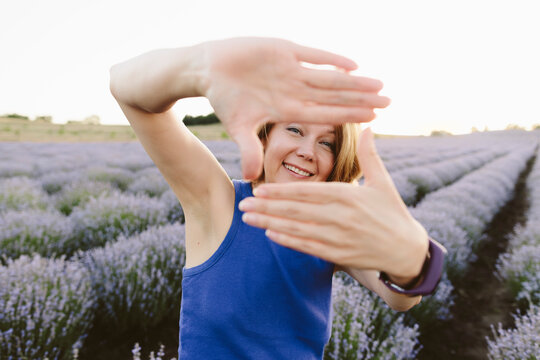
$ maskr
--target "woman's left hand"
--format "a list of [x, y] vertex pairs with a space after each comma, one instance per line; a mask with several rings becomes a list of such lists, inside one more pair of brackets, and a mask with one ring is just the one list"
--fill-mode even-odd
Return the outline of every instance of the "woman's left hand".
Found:
[[240, 204], [240, 209], [245, 212], [243, 220], [253, 226], [268, 229], [267, 236], [275, 242], [287, 247], [325, 259], [344, 268], [371, 269], [382, 271], [397, 278], [412, 278], [419, 273], [426, 257], [428, 246], [428, 236], [426, 230], [412, 217], [394, 185], [392, 180], [376, 150], [371, 130], [368, 128], [362, 132], [357, 150], [358, 157], [365, 181], [363, 185], [334, 182], [295, 182], [279, 184], [262, 184], [254, 190], [255, 197], [244, 199]]

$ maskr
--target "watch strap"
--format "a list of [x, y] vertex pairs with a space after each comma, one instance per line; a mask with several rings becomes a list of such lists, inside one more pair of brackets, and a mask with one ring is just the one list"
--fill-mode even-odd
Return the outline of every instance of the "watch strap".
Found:
[[391, 282], [387, 274], [383, 272], [380, 272], [379, 279], [391, 290], [397, 293], [413, 296], [422, 295], [428, 295], [434, 292], [441, 278], [444, 264], [444, 257], [447, 253], [447, 250], [440, 244], [429, 237], [429, 246], [428, 250], [430, 255], [429, 259], [426, 257], [423, 267], [419, 275], [409, 283], [413, 286], [422, 276], [423, 278], [422, 282], [411, 289], [406, 289]]

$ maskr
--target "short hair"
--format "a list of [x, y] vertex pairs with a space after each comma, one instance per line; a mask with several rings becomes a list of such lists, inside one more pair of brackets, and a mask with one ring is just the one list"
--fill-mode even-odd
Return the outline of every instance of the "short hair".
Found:
[[[335, 143], [333, 151], [334, 157], [334, 165], [331, 172], [326, 181], [329, 182], [341, 182], [354, 183], [361, 177], [362, 173], [356, 151], [357, 143], [360, 132], [360, 124], [352, 123], [339, 124], [334, 126], [335, 134]], [[275, 123], [270, 122], [263, 125], [258, 132], [258, 137], [265, 146], [269, 134]], [[258, 183], [264, 181], [265, 175], [263, 167], [261, 174], [253, 183]]]

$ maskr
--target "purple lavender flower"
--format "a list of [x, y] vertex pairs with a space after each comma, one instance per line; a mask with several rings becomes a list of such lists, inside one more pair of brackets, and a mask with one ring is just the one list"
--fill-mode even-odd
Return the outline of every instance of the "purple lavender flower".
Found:
[[88, 203], [81, 207], [75, 208], [70, 217], [74, 224], [74, 236], [79, 243], [79, 247], [84, 250], [94, 247], [101, 246], [110, 241], [114, 241], [121, 234], [127, 236], [143, 231], [148, 227], [154, 225], [161, 225], [167, 222], [167, 212], [166, 205], [154, 198], [150, 198], [142, 194], [135, 195], [123, 194], [114, 192], [109, 195], [103, 194], [96, 198], [90, 198]]
[[185, 263], [184, 233], [184, 226], [177, 223], [159, 227], [152, 227], [141, 233], [127, 238], [121, 235], [116, 243], [107, 243], [105, 247], [93, 249], [78, 255], [87, 267], [91, 278], [92, 285], [98, 298], [98, 317], [105, 328], [111, 328], [115, 332], [129, 331], [137, 328], [144, 329], [158, 324], [173, 314], [178, 313], [180, 308], [182, 269]]
[[522, 316], [519, 312], [517, 315], [512, 314], [515, 320], [515, 329], [503, 329], [501, 323], [498, 324], [497, 331], [492, 327], [493, 340], [486, 337], [488, 348], [488, 358], [491, 360], [536, 360], [540, 355], [540, 307], [535, 305], [531, 305], [526, 314]]
[[80, 348], [92, 324], [94, 309], [96, 302], [88, 277], [87, 271], [80, 264], [62, 259], [51, 260], [35, 255], [33, 258], [23, 256], [14, 261], [10, 260], [7, 267], [0, 267], [0, 346], [0, 358], [5, 359], [23, 358], [28, 359], [39, 359], [47, 357], [54, 359], [63, 358], [74, 349]]
[[[24, 254], [29, 255], [36, 253], [46, 257], [59, 256], [63, 254], [71, 254], [77, 249], [77, 245], [72, 242], [73, 229], [74, 227], [70, 219], [57, 212], [31, 209], [22, 211], [10, 211], [0, 214], [0, 252], [0, 259], [7, 258], [15, 259]], [[5, 259], [1, 261], [5, 264]]]

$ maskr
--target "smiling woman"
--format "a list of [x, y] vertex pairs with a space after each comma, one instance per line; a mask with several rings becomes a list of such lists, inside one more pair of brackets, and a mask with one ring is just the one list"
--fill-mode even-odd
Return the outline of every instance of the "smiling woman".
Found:
[[[302, 145], [308, 146], [306, 154], [301, 147], [297, 151], [298, 155], [308, 162], [315, 153], [323, 153], [322, 160], [326, 162], [328, 153], [332, 154], [331, 172], [322, 177], [323, 181], [336, 181], [352, 183], [360, 177], [361, 171], [356, 154], [356, 146], [360, 128], [359, 124], [351, 123], [338, 124], [333, 126], [295, 123], [285, 124], [265, 123], [258, 132], [258, 137], [265, 146], [265, 160], [271, 150], [275, 147], [279, 148], [279, 145], [269, 145], [270, 133], [272, 132], [272, 139], [280, 138], [279, 132], [288, 134], [291, 141], [310, 141], [309, 136], [314, 137], [313, 143], [317, 142], [319, 146]], [[311, 165], [304, 167], [298, 163], [288, 163], [283, 160], [283, 166], [298, 178], [312, 181], [320, 178], [314, 177], [315, 172], [310, 171]], [[266, 169], [266, 164], [259, 176], [253, 183], [254, 187], [263, 182], [276, 182], [273, 177], [265, 179]], [[277, 136], [272, 131], [276, 125], [279, 129]], [[283, 139], [288, 139], [282, 136]]]
[[[401, 275], [400, 284], [416, 283], [426, 255], [428, 242], [426, 232], [408, 213], [391, 182], [386, 181], [384, 191], [370, 192], [372, 198], [355, 194], [350, 219], [364, 218], [370, 221], [359, 239], [354, 232], [331, 238], [326, 254], [309, 241], [299, 247], [282, 236], [266, 236], [278, 229], [287, 233], [306, 230], [312, 235], [321, 231], [317, 224], [295, 223], [294, 218], [304, 212], [278, 212], [284, 201], [267, 207], [273, 214], [264, 214], [263, 199], [253, 197], [253, 192], [270, 183], [290, 183], [303, 186], [330, 182], [351, 186], [359, 178], [362, 160], [372, 177], [374, 172], [385, 172], [384, 168], [369, 166], [376, 154], [369, 137], [363, 135], [363, 150], [357, 153], [358, 125], [339, 124], [347, 121], [364, 122], [374, 119], [374, 108], [387, 106], [390, 100], [377, 94], [383, 86], [379, 81], [351, 75], [342, 71], [313, 70], [302, 67], [299, 63], [330, 64], [347, 71], [356, 68], [354, 62], [341, 56], [278, 39], [240, 38], [205, 43], [191, 47], [153, 51], [113, 67], [111, 71], [111, 90], [143, 145], [182, 204], [186, 223], [186, 261], [183, 269], [179, 359], [186, 359], [232, 359], [245, 358], [268, 359], [321, 359], [330, 336], [332, 276], [337, 269], [348, 271], [365, 286], [378, 294], [395, 310], [406, 310], [418, 303], [421, 297], [396, 294], [377, 279], [374, 268]], [[206, 95], [228, 132], [241, 148], [244, 177], [255, 181], [231, 181], [214, 156], [172, 113], [171, 107], [178, 99]], [[336, 200], [323, 210], [331, 220], [343, 212]], [[340, 247], [356, 256], [335, 257]], [[321, 204], [312, 204], [309, 211], [318, 210]], [[350, 221], [353, 231], [357, 221]]]

